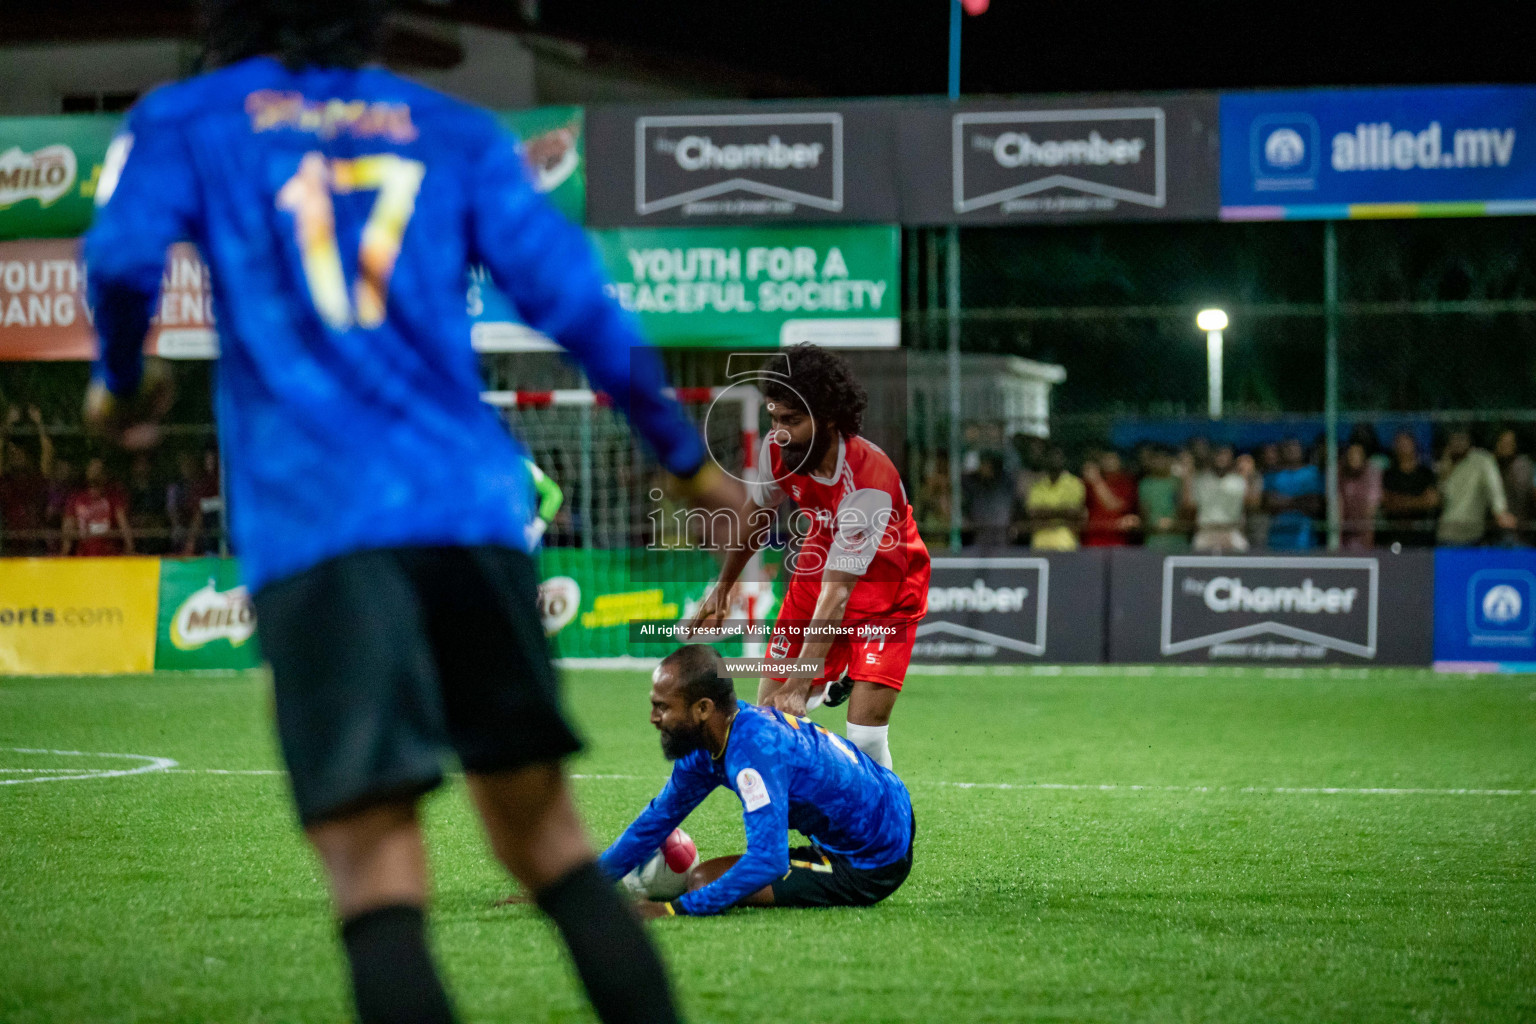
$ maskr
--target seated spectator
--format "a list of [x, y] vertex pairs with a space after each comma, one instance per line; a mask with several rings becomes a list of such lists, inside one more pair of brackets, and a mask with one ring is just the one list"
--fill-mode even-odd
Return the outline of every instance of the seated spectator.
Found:
[[1140, 528], [1140, 520], [1136, 513], [1136, 481], [1123, 468], [1119, 454], [1111, 449], [1088, 458], [1084, 465], [1082, 478], [1085, 485], [1087, 517], [1083, 540], [1084, 546], [1101, 547], [1124, 546], [1129, 543], [1131, 533]]
[[1014, 498], [1014, 483], [1005, 469], [1004, 456], [999, 452], [990, 450], [981, 453], [977, 471], [966, 475], [963, 482], [962, 499], [967, 528], [970, 533], [969, 543], [985, 547], [997, 547], [1009, 544]]
[[[47, 510], [45, 514], [47, 529], [53, 533], [55, 538], [61, 537], [66, 506], [79, 487], [78, 473], [73, 462], [60, 458], [55, 458], [53, 472], [49, 478]], [[49, 551], [56, 553], [62, 552], [61, 541], [52, 538], [49, 543]]]
[[223, 511], [222, 486], [217, 449], [211, 447], [204, 451], [202, 470], [191, 487], [192, 517], [183, 551], [184, 555], [220, 555], [220, 541], [223, 531]]
[[1145, 546], [1154, 550], [1171, 551], [1186, 551], [1190, 545], [1181, 511], [1184, 482], [1174, 474], [1174, 461], [1172, 452], [1163, 446], [1150, 446], [1144, 450], [1143, 465], [1144, 474], [1138, 485], [1138, 506], [1145, 537]]
[[1303, 447], [1298, 438], [1286, 438], [1279, 448], [1280, 467], [1264, 478], [1264, 503], [1271, 516], [1268, 541], [1269, 547], [1278, 550], [1305, 550], [1315, 546], [1314, 521], [1323, 513], [1323, 483], [1321, 474], [1316, 466], [1306, 461]]
[[1224, 444], [1213, 450], [1209, 469], [1194, 474], [1188, 479], [1186, 504], [1193, 509], [1196, 527], [1193, 543], [1193, 550], [1203, 553], [1231, 553], [1247, 551], [1249, 546], [1244, 527], [1247, 511], [1257, 500], [1257, 493], [1250, 484], [1256, 473], [1251, 459], [1238, 460], [1232, 445]]
[[1490, 452], [1472, 445], [1470, 431], [1465, 428], [1456, 428], [1448, 435], [1445, 453], [1445, 464], [1440, 483], [1443, 505], [1436, 533], [1437, 544], [1451, 546], [1469, 546], [1481, 544], [1487, 536], [1490, 516], [1499, 530], [1510, 531], [1516, 528], [1515, 518], [1509, 511], [1498, 464]]
[[1035, 481], [1028, 495], [1026, 529], [1031, 533], [1031, 547], [1043, 550], [1075, 550], [1078, 546], [1079, 533], [1086, 518], [1086, 494], [1083, 481], [1066, 470], [1065, 454], [1058, 446], [1051, 446], [1046, 453], [1044, 471]]
[[1391, 466], [1382, 475], [1380, 514], [1383, 526], [1376, 534], [1376, 542], [1389, 548], [1428, 547], [1434, 544], [1434, 523], [1441, 501], [1435, 472], [1420, 459], [1416, 441], [1409, 431], [1400, 431], [1394, 436]]
[[1353, 550], [1370, 549], [1374, 544], [1375, 519], [1382, 497], [1382, 480], [1380, 472], [1369, 460], [1368, 452], [1362, 443], [1355, 441], [1347, 444], [1339, 469], [1339, 496], [1341, 516], [1341, 543], [1344, 548]]
[[134, 553], [133, 535], [128, 518], [126, 500], [121, 488], [108, 480], [104, 461], [99, 457], [92, 457], [87, 464], [84, 487], [76, 491], [66, 503], [63, 524], [62, 554], [92, 557]]
[[1530, 543], [1536, 514], [1536, 470], [1530, 457], [1519, 451], [1519, 437], [1513, 428], [1505, 428], [1498, 431], [1493, 452], [1499, 464], [1508, 510], [1517, 522], [1514, 530], [1504, 540], [1514, 544]]
[[48, 554], [48, 543], [41, 534], [47, 528], [48, 478], [53, 469], [54, 449], [38, 406], [28, 406], [26, 416], [37, 430], [39, 454], [35, 466], [26, 447], [11, 439], [11, 431], [21, 420], [21, 410], [12, 404], [0, 429], [0, 531], [0, 554], [20, 558]]
[[154, 470], [153, 461], [147, 453], [140, 452], [134, 455], [130, 465], [127, 499], [129, 520], [136, 542], [137, 551], [142, 554], [159, 555], [168, 553], [169, 518], [167, 512], [167, 493]]

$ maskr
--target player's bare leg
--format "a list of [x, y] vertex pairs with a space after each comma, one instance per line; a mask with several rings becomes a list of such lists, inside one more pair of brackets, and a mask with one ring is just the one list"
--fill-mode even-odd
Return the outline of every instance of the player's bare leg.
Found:
[[[694, 867], [690, 873], [688, 891], [693, 892], [701, 889], [717, 880], [740, 860], [740, 856], [732, 855], [704, 861]], [[773, 891], [771, 886], [766, 886], [737, 902], [736, 906], [757, 906], [761, 907], [774, 905]]]
[[468, 784], [497, 857], [559, 928], [598, 1017], [606, 1023], [676, 1022], [677, 1016], [664, 969], [637, 917], [623, 901], [597, 863], [571, 798], [561, 765], [548, 762], [501, 774], [468, 773]]
[[874, 761], [889, 769], [892, 765], [888, 737], [889, 722], [899, 691], [891, 687], [864, 680], [854, 680], [850, 697], [846, 728], [847, 738]]
[[325, 865], [336, 909], [344, 920], [380, 907], [402, 904], [424, 906], [427, 893], [427, 869], [425, 852], [414, 800], [379, 805], [346, 817], [320, 823], [307, 828], [307, 836]]
[[364, 1021], [407, 1020], [426, 1022], [453, 1021], [451, 1007], [426, 947], [423, 913], [427, 894], [427, 862], [416, 810], [416, 799], [381, 804], [356, 813], [312, 825], [305, 831], [326, 869], [334, 901], [343, 924], [342, 935], [348, 954], [359, 1017]]

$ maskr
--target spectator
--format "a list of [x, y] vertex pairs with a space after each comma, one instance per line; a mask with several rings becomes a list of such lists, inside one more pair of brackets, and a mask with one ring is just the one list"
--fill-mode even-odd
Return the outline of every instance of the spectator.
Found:
[[1078, 536], [1086, 517], [1086, 491], [1082, 481], [1066, 470], [1066, 460], [1062, 449], [1053, 445], [1047, 449], [1043, 474], [1033, 484], [1027, 499], [1027, 528], [1031, 534], [1031, 547], [1043, 550], [1075, 550], [1078, 546]]
[[1251, 458], [1238, 459], [1232, 446], [1224, 443], [1213, 451], [1209, 469], [1194, 474], [1188, 479], [1186, 504], [1194, 510], [1196, 529], [1193, 541], [1193, 550], [1204, 553], [1234, 553], [1248, 550], [1249, 544], [1244, 528], [1247, 511], [1257, 500], [1257, 494], [1250, 485], [1256, 471]]
[[1305, 550], [1314, 546], [1313, 523], [1323, 512], [1323, 486], [1321, 474], [1316, 466], [1306, 461], [1303, 446], [1295, 437], [1284, 439], [1279, 450], [1280, 467], [1264, 479], [1264, 502], [1271, 516], [1268, 541], [1270, 548], [1278, 550]]
[[1189, 549], [1189, 540], [1185, 533], [1181, 513], [1183, 481], [1174, 474], [1173, 453], [1163, 446], [1149, 446], [1144, 450], [1143, 463], [1144, 474], [1138, 486], [1138, 504], [1145, 536], [1145, 547], [1165, 551], [1182, 551]]
[[1126, 546], [1129, 542], [1131, 533], [1140, 528], [1140, 520], [1136, 513], [1136, 481], [1123, 468], [1119, 454], [1111, 449], [1088, 458], [1083, 467], [1083, 481], [1085, 485], [1087, 517], [1083, 543], [1087, 546], [1100, 547]]
[[[46, 516], [47, 527], [55, 537], [61, 537], [66, 507], [69, 500], [79, 488], [78, 475], [75, 465], [70, 461], [60, 458], [54, 458], [54, 470], [49, 480]], [[60, 541], [50, 539], [50, 550], [56, 552], [62, 551]]]
[[1268, 545], [1271, 518], [1262, 497], [1264, 482], [1271, 474], [1279, 471], [1281, 464], [1278, 444], [1267, 442], [1257, 448], [1256, 469], [1253, 481], [1253, 489], [1261, 496], [1257, 506], [1251, 509], [1248, 516], [1247, 534], [1251, 549], [1266, 549]]
[[62, 555], [105, 556], [134, 553], [133, 535], [128, 518], [126, 501], [121, 489], [107, 479], [104, 461], [98, 456], [88, 460], [85, 476], [85, 486], [74, 493], [66, 503], [63, 524]]
[[1341, 515], [1341, 543], [1344, 548], [1355, 550], [1372, 548], [1374, 542], [1375, 518], [1382, 499], [1382, 475], [1370, 461], [1366, 447], [1357, 440], [1346, 445], [1339, 469], [1339, 496]]
[[191, 487], [192, 517], [183, 551], [184, 555], [217, 555], [221, 553], [219, 544], [223, 531], [223, 504], [218, 454], [216, 449], [210, 447], [204, 451], [202, 470]]
[[138, 553], [159, 555], [168, 553], [169, 521], [167, 503], [167, 488], [161, 485], [154, 471], [153, 462], [147, 453], [140, 452], [133, 457], [130, 467], [127, 500], [129, 520], [136, 542]]
[[1536, 511], [1536, 475], [1531, 458], [1520, 452], [1518, 435], [1513, 428], [1503, 428], [1498, 432], [1493, 453], [1499, 464], [1508, 510], [1517, 522], [1514, 531], [1505, 539], [1512, 543], [1523, 544], [1529, 542], [1532, 535], [1533, 515]]
[[1435, 474], [1431, 468], [1420, 460], [1417, 444], [1411, 433], [1405, 430], [1396, 433], [1393, 443], [1393, 464], [1383, 473], [1380, 513], [1383, 527], [1376, 535], [1377, 542], [1391, 548], [1432, 546], [1434, 539], [1434, 521], [1441, 501]]
[[8, 407], [5, 420], [0, 429], [0, 528], [4, 528], [0, 540], [0, 551], [9, 556], [35, 556], [48, 554], [47, 540], [40, 534], [46, 529], [49, 483], [48, 478], [53, 469], [54, 449], [38, 406], [28, 406], [26, 416], [37, 430], [39, 453], [37, 463], [33, 465], [27, 448], [11, 439], [11, 431], [20, 421], [22, 413], [16, 405]]
[[165, 504], [171, 532], [169, 550], [178, 554], [184, 552], [186, 548], [194, 515], [196, 503], [195, 493], [198, 480], [197, 464], [193, 453], [182, 451], [176, 456], [177, 476], [166, 488]]
[[1047, 445], [1044, 439], [1037, 436], [1020, 433], [1012, 438], [1013, 445], [1021, 466], [1015, 477], [1017, 504], [1021, 507], [1026, 506], [1031, 489], [1044, 472]]
[[984, 547], [999, 547], [1009, 544], [1015, 486], [1006, 471], [1003, 454], [996, 451], [984, 451], [980, 456], [977, 471], [965, 477], [962, 496], [967, 525], [971, 533], [970, 543]]
[[1507, 531], [1515, 529], [1515, 518], [1509, 511], [1497, 461], [1488, 451], [1472, 446], [1470, 431], [1465, 428], [1456, 428], [1448, 435], [1445, 453], [1446, 463], [1440, 486], [1444, 501], [1436, 535], [1437, 543], [1449, 546], [1470, 546], [1482, 543], [1487, 534], [1490, 514], [1499, 529]]
[[951, 494], [949, 475], [949, 461], [947, 453], [939, 452], [932, 456], [918, 494], [917, 508], [921, 535], [932, 545], [948, 546], [949, 541]]

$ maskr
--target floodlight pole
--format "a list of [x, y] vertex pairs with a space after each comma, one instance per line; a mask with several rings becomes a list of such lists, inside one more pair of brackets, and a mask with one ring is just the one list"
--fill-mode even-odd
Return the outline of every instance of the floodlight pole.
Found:
[[[949, 541], [951, 550], [959, 550], [962, 542], [963, 511], [961, 499], [963, 462], [961, 416], [962, 406], [960, 340], [960, 257], [957, 225], [951, 224], [947, 230], [946, 264], [947, 368], [949, 383], [949, 483], [951, 492]], [[950, 0], [948, 83], [948, 97], [951, 102], [959, 100], [962, 9], [960, 0]]]
[[1207, 333], [1208, 376], [1208, 417], [1212, 420], [1221, 420], [1223, 413], [1223, 331], [1210, 329]]
[[1325, 297], [1325, 406], [1324, 415], [1325, 437], [1325, 478], [1327, 545], [1329, 550], [1339, 550], [1342, 540], [1342, 521], [1339, 485], [1339, 449], [1338, 445], [1339, 391], [1338, 323], [1339, 319], [1338, 254], [1335, 222], [1329, 219], [1325, 224], [1324, 247]]

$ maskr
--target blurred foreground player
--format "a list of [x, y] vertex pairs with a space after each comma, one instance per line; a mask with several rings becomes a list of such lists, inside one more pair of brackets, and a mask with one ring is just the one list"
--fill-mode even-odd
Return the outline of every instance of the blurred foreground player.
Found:
[[[931, 564], [897, 470], [887, 454], [859, 434], [868, 398], [844, 358], [804, 343], [769, 362], [763, 371], [762, 389], [772, 427], [765, 439], [742, 520], [755, 525], [771, 521], [768, 513], [789, 499], [796, 505], [790, 531], [800, 537], [799, 548], [784, 560], [790, 575], [769, 645], [769, 660], [795, 659], [818, 667], [809, 674], [767, 676], [757, 699], [795, 716], [824, 702], [831, 707], [848, 700], [847, 737], [878, 763], [892, 768], [888, 736], [890, 717], [912, 655], [916, 627], [926, 612]], [[741, 572], [768, 532], [759, 525], [748, 534], [748, 544], [729, 554], [715, 587], [701, 604], [691, 624], [704, 627], [728, 617]], [[806, 635], [809, 627], [853, 630], [852, 635]]]
[[[655, 670], [651, 692], [651, 723], [660, 731], [663, 753], [675, 763], [667, 785], [601, 858], [604, 869], [616, 881], [647, 860], [679, 824], [717, 787], [728, 787], [742, 801], [747, 847], [745, 855], [709, 859], [693, 869], [689, 893], [669, 903], [641, 903], [642, 912], [651, 917], [714, 914], [734, 906], [867, 906], [886, 898], [906, 880], [912, 865], [915, 826], [909, 794], [899, 778], [838, 737], [812, 721], [738, 701], [719, 654], [707, 645], [688, 645], [667, 656]], [[790, 849], [788, 832], [792, 827], [811, 839], [812, 846]]]
[[463, 299], [468, 265], [482, 262], [534, 327], [559, 340], [626, 414], [690, 497], [711, 509], [738, 503], [741, 489], [724, 484], [680, 409], [664, 395], [660, 365], [610, 300], [588, 242], [529, 186], [517, 146], [489, 115], [371, 66], [384, 8], [372, 0], [232, 0], [207, 7], [212, 72], [150, 94], [130, 114], [103, 168], [96, 221], [85, 244], [102, 353], [86, 404], [91, 423], [131, 445], [148, 443], [167, 391], [139, 358], [170, 243], [191, 238], [211, 265], [221, 343], [217, 404], [228, 473], [233, 532], [273, 670], [278, 731], [300, 819], [330, 878], [361, 1020], [425, 1023], [454, 1019], [425, 941], [426, 866], [417, 800], [440, 783], [444, 753], [456, 752], [496, 854], [558, 926], [598, 1015], [605, 1021], [675, 1020], [666, 974], [646, 935], [598, 866], [573, 807], [560, 761], [579, 747], [563, 717], [535, 603], [536, 573], [530, 557], [531, 483], [520, 448], [483, 402]]

